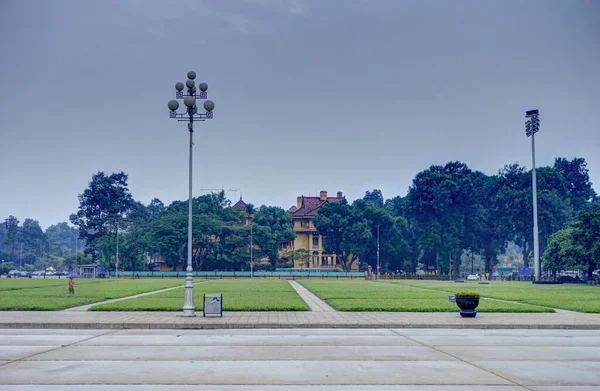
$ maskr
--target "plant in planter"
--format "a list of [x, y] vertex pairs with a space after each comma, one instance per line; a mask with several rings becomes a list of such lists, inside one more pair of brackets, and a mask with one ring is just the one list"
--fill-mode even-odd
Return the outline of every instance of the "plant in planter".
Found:
[[476, 317], [476, 309], [479, 303], [480, 294], [478, 292], [466, 290], [455, 293], [456, 303], [460, 309], [460, 313], [461, 317]]

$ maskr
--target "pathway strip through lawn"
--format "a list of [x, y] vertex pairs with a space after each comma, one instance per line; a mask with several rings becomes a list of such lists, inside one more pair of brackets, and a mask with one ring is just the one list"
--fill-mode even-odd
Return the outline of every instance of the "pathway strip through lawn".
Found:
[[[92, 307], [100, 305], [112, 303], [127, 300], [145, 296], [161, 293], [167, 291], [184, 288], [185, 284], [180, 286], [172, 287], [149, 292], [147, 292], [131, 296], [123, 297], [94, 303], [81, 306], [73, 307], [60, 311], [62, 312], [83, 312], [87, 311]], [[194, 285], [205, 282], [206, 281], [195, 282]]]
[[327, 304], [303, 286], [292, 280], [288, 280], [288, 281], [292, 287], [300, 297], [309, 307], [313, 312], [335, 312], [336, 310]]

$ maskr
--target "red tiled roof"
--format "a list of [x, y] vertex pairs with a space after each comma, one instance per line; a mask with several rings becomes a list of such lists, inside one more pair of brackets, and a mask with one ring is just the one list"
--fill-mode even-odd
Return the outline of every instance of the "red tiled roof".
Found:
[[319, 197], [306, 197], [302, 196], [302, 202], [301, 207], [292, 213], [292, 217], [312, 217], [316, 216], [319, 208], [326, 202], [338, 202], [343, 200], [343, 197], [327, 197], [326, 201], [322, 201]]
[[237, 203], [232, 206], [231, 209], [236, 210], [243, 212], [246, 212], [246, 203], [240, 199]]

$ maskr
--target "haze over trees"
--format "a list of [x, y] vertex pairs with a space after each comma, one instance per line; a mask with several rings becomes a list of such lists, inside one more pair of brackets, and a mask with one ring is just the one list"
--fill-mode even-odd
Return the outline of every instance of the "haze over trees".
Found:
[[[508, 164], [493, 175], [487, 175], [460, 162], [450, 162], [442, 166], [434, 165], [416, 174], [406, 195], [385, 199], [380, 189], [367, 190], [363, 199], [324, 204], [312, 222], [324, 239], [324, 249], [344, 260], [342, 267], [348, 271], [355, 262], [376, 268], [378, 235], [381, 264], [384, 270], [402, 270], [413, 272], [419, 268], [446, 273], [453, 267], [456, 272], [471, 270], [471, 263], [489, 272], [497, 262], [497, 255], [518, 250], [525, 268], [532, 265], [532, 206], [531, 171], [518, 164]], [[54, 224], [44, 231], [36, 220], [27, 217], [22, 223], [16, 216], [7, 216], [0, 225], [0, 257], [7, 266], [37, 269], [51, 265], [69, 267], [82, 263], [95, 262], [105, 267], [114, 268], [118, 240], [119, 268], [123, 270], [142, 270], [153, 266], [153, 262], [160, 259], [169, 267], [178, 267], [187, 257], [187, 201], [175, 201], [168, 206], [155, 197], [147, 206], [135, 200], [128, 188], [128, 177], [124, 172], [109, 174], [100, 172], [93, 175], [88, 186], [79, 196], [79, 208], [69, 219], [72, 226], [65, 222]], [[557, 158], [553, 166], [537, 168], [540, 251], [544, 269], [553, 270], [580, 269], [590, 271], [598, 267], [600, 260], [600, 202], [590, 182], [585, 160]], [[193, 266], [195, 270], [239, 270], [250, 266], [250, 232], [252, 228], [255, 258], [267, 259], [272, 268], [283, 266], [279, 257], [279, 245], [295, 238], [290, 213], [276, 206], [249, 207], [244, 213], [230, 209], [229, 201], [222, 192], [198, 196], [193, 199]], [[290, 258], [308, 263], [309, 254], [297, 249], [289, 254]], [[252, 225], [246, 225], [246, 214], [253, 214]]]

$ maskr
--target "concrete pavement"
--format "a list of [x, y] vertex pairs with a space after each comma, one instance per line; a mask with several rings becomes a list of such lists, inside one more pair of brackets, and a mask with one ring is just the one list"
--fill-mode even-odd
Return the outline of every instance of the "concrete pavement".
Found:
[[374, 312], [314, 312], [310, 311], [284, 312], [224, 312], [222, 317], [202, 317], [199, 311], [197, 317], [189, 318], [180, 317], [180, 312], [110, 312], [88, 311], [83, 312], [39, 311], [2, 311], [0, 315], [0, 328], [95, 329], [198, 329], [299, 328], [435, 328], [524, 329], [530, 328], [545, 329], [591, 329], [600, 330], [600, 314], [570, 313], [479, 313], [476, 318], [461, 318], [458, 313]]
[[459, 391], [588, 391], [600, 389], [600, 332], [596, 330], [556, 330], [378, 329], [307, 329], [204, 330], [96, 330], [0, 329], [0, 391], [80, 390], [175, 391], [202, 390], [246, 391], [257, 389], [271, 391], [388, 391], [395, 390], [440, 391], [444, 390]]
[[289, 279], [289, 283], [296, 292], [309, 307], [311, 311], [316, 312], [335, 312], [335, 309], [330, 306], [311, 292], [297, 282]]

